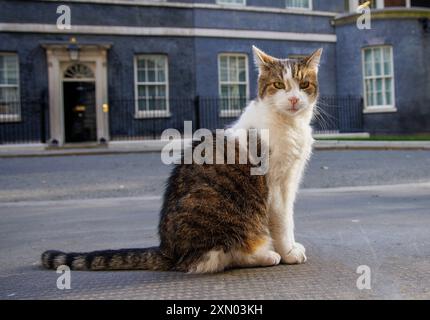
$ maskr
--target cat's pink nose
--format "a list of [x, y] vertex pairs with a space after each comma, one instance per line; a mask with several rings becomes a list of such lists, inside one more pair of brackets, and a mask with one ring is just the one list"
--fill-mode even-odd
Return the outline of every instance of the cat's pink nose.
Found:
[[297, 97], [293, 96], [294, 97], [291, 97], [288, 99], [291, 103], [293, 107], [299, 102], [299, 99]]

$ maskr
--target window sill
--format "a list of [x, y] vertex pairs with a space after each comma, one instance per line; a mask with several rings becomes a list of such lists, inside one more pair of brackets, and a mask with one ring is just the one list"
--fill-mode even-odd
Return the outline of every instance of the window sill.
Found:
[[11, 115], [0, 115], [0, 123], [18, 122], [21, 122], [21, 116], [19, 115], [15, 115], [9, 114]]
[[163, 111], [139, 111], [135, 113], [134, 118], [137, 119], [144, 119], [163, 118], [167, 118], [171, 117], [171, 113], [168, 111]]
[[221, 110], [220, 113], [220, 117], [226, 118], [237, 117], [241, 115], [242, 114], [242, 110]]
[[295, 11], [299, 12], [308, 11], [312, 11], [312, 8], [296, 7], [286, 7], [287, 10]]
[[246, 7], [247, 5], [246, 1], [245, 1], [242, 3], [229, 3], [227, 2], [223, 3], [222, 0], [216, 0], [215, 3], [217, 5], [221, 7]]
[[382, 106], [380, 107], [370, 107], [364, 108], [363, 112], [364, 114], [381, 113], [392, 113], [397, 112], [397, 108], [396, 108], [392, 106]]
[[231, 3], [216, 3], [216, 6], [217, 4], [220, 8], [231, 7], [246, 7], [246, 5], [245, 4]]

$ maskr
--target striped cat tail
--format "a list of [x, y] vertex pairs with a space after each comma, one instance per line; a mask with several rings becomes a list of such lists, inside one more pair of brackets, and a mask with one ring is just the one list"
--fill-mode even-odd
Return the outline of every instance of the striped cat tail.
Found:
[[66, 253], [59, 251], [50, 250], [43, 253], [41, 257], [41, 261], [43, 266], [48, 269], [56, 269], [62, 265], [66, 265], [72, 270], [149, 270], [168, 271], [172, 267], [170, 259], [163, 255], [158, 247], [150, 247], [152, 248], [134, 249], [106, 250], [83, 253]]

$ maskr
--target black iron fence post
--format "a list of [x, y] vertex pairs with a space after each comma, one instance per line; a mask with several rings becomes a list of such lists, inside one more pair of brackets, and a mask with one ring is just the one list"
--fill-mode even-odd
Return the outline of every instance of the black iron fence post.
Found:
[[359, 129], [364, 130], [364, 112], [363, 114], [364, 106], [364, 99], [362, 96], [360, 100], [359, 111], [360, 120], [359, 123]]
[[46, 120], [45, 122], [46, 117], [45, 113], [46, 109], [46, 103], [45, 99], [43, 99], [40, 105], [40, 139], [41, 143], [46, 143]]
[[195, 130], [201, 129], [200, 128], [201, 124], [200, 119], [200, 96], [195, 96], [194, 101], [194, 105], [195, 125]]

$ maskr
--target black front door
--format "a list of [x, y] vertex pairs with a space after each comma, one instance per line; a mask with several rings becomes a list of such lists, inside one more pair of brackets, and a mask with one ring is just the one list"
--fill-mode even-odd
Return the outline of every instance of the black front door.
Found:
[[95, 82], [64, 82], [63, 85], [65, 129], [65, 137], [66, 143], [75, 142], [97, 141], [96, 124], [95, 91]]

